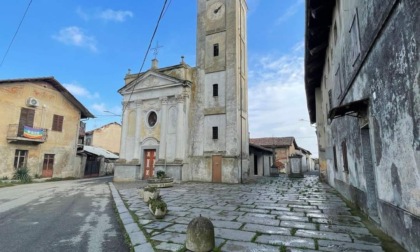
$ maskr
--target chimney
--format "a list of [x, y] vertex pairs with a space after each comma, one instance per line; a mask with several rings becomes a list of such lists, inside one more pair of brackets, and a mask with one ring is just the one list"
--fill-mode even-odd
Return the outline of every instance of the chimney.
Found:
[[156, 58], [152, 60], [152, 65], [151, 69], [158, 69], [158, 61]]

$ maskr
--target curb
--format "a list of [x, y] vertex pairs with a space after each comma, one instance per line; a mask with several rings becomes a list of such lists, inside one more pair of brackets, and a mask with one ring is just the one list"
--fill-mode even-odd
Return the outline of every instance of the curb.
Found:
[[136, 222], [135, 222], [125, 205], [113, 183], [109, 181], [109, 185], [113, 199], [117, 209], [118, 213], [123, 224], [126, 232], [129, 236], [131, 244], [135, 252], [154, 252], [152, 245], [148, 241]]

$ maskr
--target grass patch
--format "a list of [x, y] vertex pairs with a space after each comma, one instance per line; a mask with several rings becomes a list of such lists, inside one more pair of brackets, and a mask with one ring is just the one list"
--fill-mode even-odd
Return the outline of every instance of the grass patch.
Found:
[[251, 242], [255, 242], [258, 237], [262, 235], [262, 233], [257, 231], [255, 235], [252, 239]]
[[296, 228], [292, 228], [290, 232], [291, 234], [291, 236], [295, 236], [296, 233], [298, 229]]
[[134, 252], [134, 248], [131, 243], [131, 241], [127, 232], [126, 231], [123, 223], [118, 212], [118, 210], [115, 203], [112, 204], [117, 220], [117, 221], [123, 233], [124, 239], [124, 243], [129, 247], [130, 251], [130, 252]]
[[283, 244], [281, 244], [280, 248], [280, 252], [287, 252], [287, 249], [285, 245]]
[[10, 182], [6, 182], [0, 181], [0, 188], [6, 187], [10, 187], [16, 185], [21, 183]]
[[316, 237], [314, 240], [315, 246], [315, 250], [319, 250], [319, 247], [318, 240]]
[[74, 180], [78, 178], [72, 177], [64, 177], [66, 178], [53, 177], [55, 178], [51, 178], [44, 181], [46, 182], [50, 182], [61, 181], [70, 180]]

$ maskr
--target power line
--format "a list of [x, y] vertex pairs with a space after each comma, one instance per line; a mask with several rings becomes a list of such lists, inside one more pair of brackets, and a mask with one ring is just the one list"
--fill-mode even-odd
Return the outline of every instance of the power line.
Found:
[[[161, 20], [163, 16], [166, 11], [167, 0], [165, 0], [160, 14], [158, 19], [153, 33], [151, 38], [143, 60], [142, 64], [140, 68], [139, 73], [140, 74], [143, 68], [149, 52], [153, 41], [158, 28]], [[123, 111], [122, 115], [124, 115], [124, 113], [131, 99], [132, 95], [134, 91], [135, 85], [134, 85], [131, 92], [127, 102], [126, 105], [123, 106]]]
[[21, 19], [19, 24], [9, 45], [4, 55], [0, 64], [0, 68], [1, 67], [11, 47], [18, 32], [25, 17], [27, 13], [32, 2], [32, 0], [30, 0], [26, 9], [22, 18]]

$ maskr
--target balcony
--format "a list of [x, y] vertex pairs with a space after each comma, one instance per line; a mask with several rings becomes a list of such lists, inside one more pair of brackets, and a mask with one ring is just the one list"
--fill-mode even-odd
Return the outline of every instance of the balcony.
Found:
[[9, 143], [14, 142], [14, 143], [35, 144], [43, 143], [47, 140], [48, 134], [48, 130], [44, 128], [31, 127], [23, 126], [19, 127], [19, 124], [9, 124], [8, 132], [7, 135], [7, 139]]

